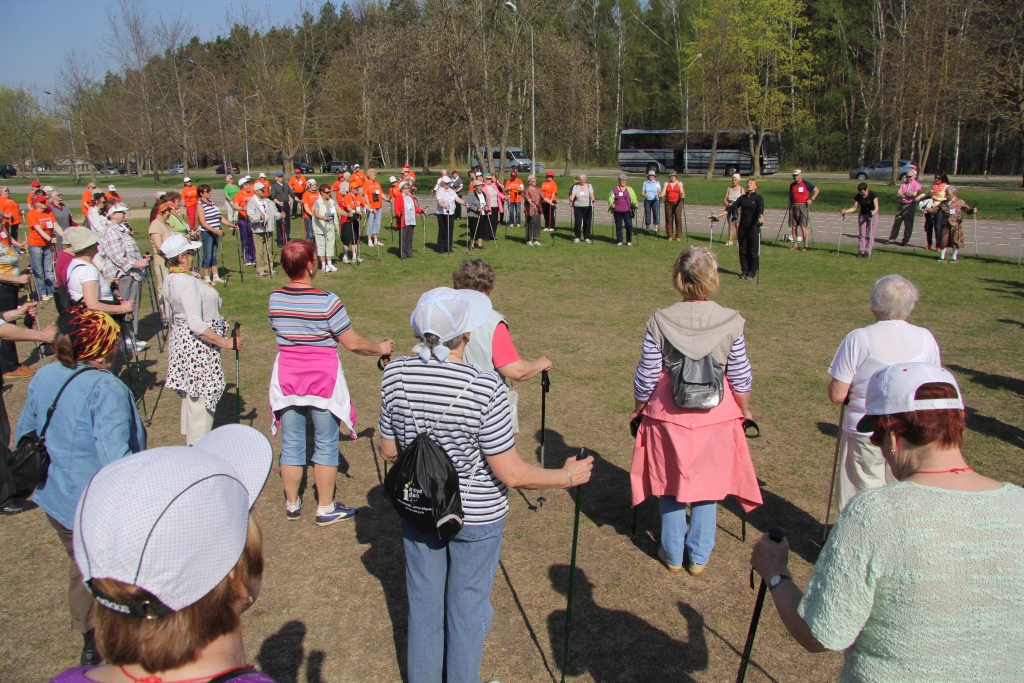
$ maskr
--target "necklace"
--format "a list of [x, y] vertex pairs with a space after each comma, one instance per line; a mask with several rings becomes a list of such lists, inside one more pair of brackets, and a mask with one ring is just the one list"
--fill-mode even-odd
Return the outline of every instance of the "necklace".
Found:
[[175, 266], [168, 268], [168, 271], [172, 273], [189, 275], [198, 279], [199, 276], [193, 271], [180, 268]]
[[945, 470], [929, 471], [925, 471], [921, 470], [913, 472], [910, 476], [914, 474], [934, 474], [953, 473], [957, 474], [961, 472], [972, 471], [974, 469], [970, 467], [964, 467], [960, 468], [953, 468]]
[[129, 673], [122, 664], [119, 668], [122, 673], [136, 683], [199, 683], [211, 680], [232, 672], [243, 670], [251, 670], [254, 668], [249, 665], [231, 668], [217, 673], [196, 678], [165, 682], [162, 678], [152, 675], [137, 678]]

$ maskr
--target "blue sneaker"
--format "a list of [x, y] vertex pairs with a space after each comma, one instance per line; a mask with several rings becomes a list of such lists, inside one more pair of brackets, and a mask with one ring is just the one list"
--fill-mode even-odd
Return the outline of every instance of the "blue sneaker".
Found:
[[302, 504], [302, 499], [300, 496], [297, 502], [299, 507], [294, 510], [289, 510], [286, 505], [285, 511], [287, 520], [292, 521], [300, 519]]
[[318, 514], [315, 519], [317, 526], [327, 526], [335, 523], [344, 520], [354, 517], [357, 512], [357, 508], [347, 507], [338, 502], [334, 502], [334, 510], [324, 515]]

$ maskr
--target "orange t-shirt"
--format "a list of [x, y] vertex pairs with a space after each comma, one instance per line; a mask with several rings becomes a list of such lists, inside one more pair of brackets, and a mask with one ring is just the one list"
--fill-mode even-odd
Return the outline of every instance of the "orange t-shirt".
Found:
[[290, 178], [288, 182], [289, 186], [297, 197], [300, 199], [305, 190], [306, 180], [300, 173], [299, 175], [295, 175]]
[[237, 192], [234, 198], [234, 204], [236, 209], [241, 217], [247, 218], [246, 206], [250, 198], [255, 195], [255, 191], [251, 190], [247, 190], [243, 188]]
[[555, 200], [557, 197], [558, 187], [556, 182], [552, 180], [545, 180], [540, 187], [543, 198], [550, 200]]
[[198, 202], [198, 189], [194, 186], [183, 187], [181, 194], [184, 201], [184, 205], [187, 207], [197, 206]]
[[505, 188], [509, 203], [518, 203], [522, 201], [523, 193], [525, 190], [525, 185], [522, 180], [518, 178], [512, 179], [510, 178], [505, 184]]
[[262, 179], [257, 182], [261, 182], [264, 184], [263, 193], [264, 198], [270, 198], [270, 191], [271, 185], [267, 179]]
[[345, 209], [350, 212], [355, 212], [360, 207], [365, 207], [366, 205], [365, 199], [361, 196], [352, 191], [346, 193], [343, 199], [343, 204]]
[[312, 208], [319, 198], [319, 192], [306, 192], [303, 196], [301, 201], [303, 209], [303, 218], [312, 218]]
[[350, 182], [351, 186], [357, 188], [362, 186], [366, 183], [367, 179], [365, 174], [360, 170], [354, 172], [351, 176]]
[[90, 209], [92, 205], [93, 195], [93, 191], [90, 189], [86, 189], [82, 196], [82, 203], [81, 205], [83, 216], [87, 216]]
[[111, 201], [119, 203], [121, 202], [121, 198], [119, 194], [115, 192], [106, 192], [105, 195], [109, 203]]
[[340, 194], [340, 186], [343, 180], [339, 179], [334, 182], [331, 187], [337, 200], [341, 199], [343, 195]]
[[378, 182], [371, 180], [366, 180], [363, 185], [363, 198], [371, 210], [375, 210], [381, 208], [383, 203], [382, 192], [382, 188]]
[[22, 216], [20, 206], [17, 202], [9, 198], [0, 198], [5, 200], [4, 204], [0, 204], [0, 208], [11, 226], [19, 225], [22, 221]]
[[37, 225], [52, 241], [53, 229], [55, 222], [54, 214], [49, 210], [39, 211], [31, 208], [27, 214], [27, 223], [29, 227], [28, 243], [30, 246], [43, 247], [47, 247], [51, 244], [43, 238], [35, 228]]

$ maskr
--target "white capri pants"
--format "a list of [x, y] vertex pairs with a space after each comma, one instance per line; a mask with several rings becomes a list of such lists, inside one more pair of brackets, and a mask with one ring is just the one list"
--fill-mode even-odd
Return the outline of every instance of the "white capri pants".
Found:
[[871, 444], [869, 435], [852, 434], [843, 430], [840, 444], [839, 461], [836, 479], [836, 494], [838, 510], [840, 513], [856, 494], [867, 489], [879, 488], [896, 481], [883, 457], [881, 449]]
[[317, 255], [322, 258], [333, 258], [335, 254], [335, 245], [336, 229], [333, 223], [324, 224], [322, 227], [317, 225], [317, 221], [313, 221], [313, 233], [317, 250]]

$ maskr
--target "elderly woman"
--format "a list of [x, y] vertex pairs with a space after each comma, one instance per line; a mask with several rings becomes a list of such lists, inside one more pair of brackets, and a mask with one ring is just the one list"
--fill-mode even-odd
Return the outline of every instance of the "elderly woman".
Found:
[[964, 247], [962, 224], [964, 214], [974, 215], [978, 213], [977, 207], [970, 207], [967, 202], [957, 197], [958, 187], [949, 184], [945, 189], [946, 200], [939, 205], [941, 211], [945, 218], [936, 244], [941, 249], [938, 261], [944, 261], [947, 249], [952, 248], [951, 262], [956, 262], [958, 258], [958, 251]]
[[420, 342], [409, 355], [391, 361], [384, 371], [379, 427], [382, 456], [392, 463], [422, 430], [429, 427], [432, 438], [441, 446], [457, 472], [461, 492], [473, 491], [463, 498], [464, 527], [449, 539], [422, 532], [402, 520], [409, 611], [408, 638], [409, 683], [439, 681], [445, 671], [449, 682], [478, 681], [483, 648], [494, 611], [488, 599], [499, 560], [509, 487], [530, 489], [567, 488], [589, 482], [594, 458], [566, 460], [562, 469], [544, 469], [525, 463], [517, 453], [512, 430], [512, 416], [501, 379], [494, 371], [483, 372], [464, 362], [465, 348], [474, 330], [490, 316], [489, 298], [476, 292], [465, 293], [439, 287], [422, 295], [411, 317], [412, 330]]
[[327, 526], [354, 516], [357, 510], [334, 501], [335, 484], [339, 462], [340, 423], [344, 422], [350, 435], [354, 438], [355, 410], [350, 398], [338, 352], [339, 343], [360, 356], [391, 355], [392, 341], [385, 340], [378, 344], [368, 341], [355, 332], [344, 305], [335, 294], [312, 287], [312, 282], [317, 269], [317, 254], [312, 242], [294, 239], [282, 250], [282, 267], [291, 279], [289, 284], [272, 292], [269, 301], [269, 321], [276, 335], [279, 352], [274, 363], [270, 385], [270, 405], [274, 413], [273, 432], [280, 426], [283, 435], [280, 467], [285, 493], [285, 509], [287, 520], [298, 520], [302, 505], [299, 490], [307, 462], [306, 445], [306, 418], [313, 422], [315, 450], [312, 457], [318, 502], [316, 524]]
[[865, 413], [868, 382], [875, 372], [889, 365], [910, 362], [924, 362], [942, 366], [939, 346], [929, 330], [906, 322], [920, 297], [918, 288], [904, 277], [894, 274], [881, 278], [874, 284], [869, 299], [870, 308], [877, 322], [867, 327], [853, 330], [844, 339], [837, 350], [829, 370], [831, 381], [828, 387], [830, 401], [843, 404], [838, 466], [836, 480], [836, 496], [838, 509], [842, 511], [854, 496], [862, 490], [881, 487], [894, 481], [879, 448], [870, 441], [871, 432], [861, 433], [857, 427]]
[[253, 188], [253, 194], [249, 196], [246, 205], [246, 211], [249, 227], [252, 233], [256, 252], [257, 270], [260, 277], [266, 277], [274, 274], [273, 267], [274, 212], [273, 203], [266, 195], [264, 191], [270, 188], [264, 181], [258, 181]]
[[320, 270], [327, 273], [339, 270], [332, 264], [332, 259], [335, 252], [335, 239], [339, 230], [341, 209], [331, 193], [331, 187], [325, 183], [319, 187], [319, 197], [312, 207], [312, 228]]
[[397, 219], [397, 226], [400, 230], [400, 259], [412, 258], [414, 251], [414, 234], [418, 214], [422, 214], [423, 210], [419, 206], [416, 198], [412, 191], [413, 186], [411, 181], [401, 181], [400, 186], [400, 193], [394, 198], [394, 208]]
[[168, 273], [163, 283], [163, 293], [172, 327], [168, 340], [168, 367], [164, 387], [175, 391], [182, 400], [180, 415], [180, 433], [185, 436], [187, 445], [193, 445], [211, 430], [216, 406], [226, 386], [220, 349], [237, 350], [242, 348], [241, 334], [228, 336], [227, 322], [220, 313], [221, 299], [212, 285], [206, 284], [192, 272], [193, 259], [201, 244], [191, 242], [181, 235], [174, 235], [164, 241], [160, 251], [166, 261]]
[[531, 246], [540, 246], [539, 238], [541, 230], [541, 218], [543, 210], [544, 198], [537, 184], [537, 177], [531, 174], [528, 178], [528, 185], [524, 194], [525, 202], [526, 228], [526, 245]]
[[623, 225], [626, 231], [626, 245], [632, 246], [633, 217], [637, 204], [637, 199], [634, 190], [627, 185], [628, 177], [624, 173], [619, 175], [619, 184], [611, 189], [608, 199], [609, 211], [613, 213], [616, 230], [617, 246], [623, 246]]
[[98, 253], [99, 233], [81, 228], [71, 228], [66, 233], [68, 240], [68, 250], [74, 255], [65, 272], [68, 294], [72, 304], [111, 315], [120, 316], [134, 312], [134, 301], [118, 302], [115, 298], [108, 280], [94, 264], [94, 259]]
[[56, 250], [59, 253], [63, 248], [63, 231], [71, 227], [78, 225], [73, 216], [70, 207], [65, 204], [62, 197], [62, 193], [58, 190], [54, 190], [49, 195], [48, 207], [60, 229], [55, 238]]
[[[126, 221], [127, 207], [121, 204], [117, 204], [108, 211], [109, 225], [102, 235], [99, 243], [100, 255], [103, 261], [103, 275], [109, 281], [118, 283], [118, 295], [124, 301], [132, 301], [135, 309], [140, 308], [142, 281], [145, 277], [149, 262], [149, 257], [143, 257]], [[138, 333], [138, 316], [133, 316], [130, 322], [130, 335], [125, 344], [133, 350], [146, 348], [146, 343], [137, 339]]]
[[876, 193], [870, 190], [866, 182], [861, 182], [858, 186], [858, 192], [854, 198], [854, 205], [849, 208], [841, 209], [841, 216], [858, 211], [858, 258], [865, 258], [870, 257], [873, 247], [878, 220], [879, 204], [879, 199]]
[[[927, 192], [923, 192], [916, 196], [918, 200], [925, 199], [921, 206], [924, 211], [926, 240], [926, 250], [934, 250], [933, 239], [937, 243], [941, 235], [941, 231], [945, 218], [941, 205], [946, 199], [946, 191], [949, 185], [948, 177], [943, 173], [936, 173], [933, 179], [933, 183]], [[933, 208], [940, 207], [933, 211], [928, 211], [928, 208]]]
[[737, 236], [739, 248], [739, 259], [741, 271], [738, 279], [755, 280], [759, 267], [759, 257], [760, 233], [764, 218], [764, 198], [758, 194], [758, 182], [752, 178], [747, 181], [747, 191], [720, 213], [708, 216], [713, 220], [735, 212], [739, 212], [739, 223]]
[[593, 213], [595, 202], [595, 194], [593, 186], [587, 180], [587, 176], [581, 173], [577, 177], [577, 182], [570, 191], [569, 201], [573, 209], [574, 243], [579, 243], [582, 236], [587, 244], [592, 243], [591, 237], [593, 222]]
[[669, 176], [669, 180], [662, 189], [661, 195], [665, 200], [666, 231], [669, 240], [681, 241], [683, 222], [682, 212], [685, 199], [685, 192], [683, 184], [679, 182], [677, 174], [673, 172]]
[[35, 281], [37, 296], [43, 301], [48, 301], [52, 296], [55, 284], [54, 267], [54, 251], [52, 247], [55, 238], [63, 233], [48, 205], [47, 196], [40, 191], [31, 198], [31, 208], [26, 215], [26, 221], [28, 228], [27, 242], [31, 266]]
[[219, 274], [217, 255], [221, 239], [225, 233], [223, 229], [224, 225], [232, 228], [237, 227], [229, 220], [225, 220], [216, 204], [212, 200], [212, 188], [207, 184], [200, 184], [198, 188], [198, 202], [197, 221], [199, 226], [202, 245], [203, 259], [202, 267], [205, 284], [224, 283]]
[[[744, 194], [744, 190], [740, 183], [742, 179], [739, 173], [735, 173], [732, 177], [731, 185], [727, 188], [723, 199], [725, 207], [730, 207]], [[738, 232], [740, 215], [740, 211], [738, 208], [728, 212], [729, 235], [727, 246], [732, 246], [734, 241], [738, 242]]]
[[962, 454], [965, 415], [959, 390], [952, 373], [927, 363], [909, 363], [886, 367], [872, 375], [867, 391], [868, 403], [863, 431], [872, 430], [872, 441], [881, 449], [897, 483], [859, 494], [841, 514], [813, 569], [805, 594], [795, 585], [788, 567], [788, 542], [773, 543], [765, 534], [754, 546], [750, 563], [771, 588], [773, 601], [788, 632], [809, 652], [846, 651], [840, 678], [844, 683], [893, 683], [907, 681], [1018, 681], [1021, 668], [1020, 644], [1024, 638], [1024, 561], [1020, 551], [1024, 543], [1024, 489], [974, 473]]
[[[719, 287], [718, 267], [713, 253], [704, 247], [691, 246], [679, 255], [673, 270], [673, 285], [684, 300], [657, 312], [649, 319], [634, 383], [635, 407], [630, 420], [641, 417], [631, 468], [632, 498], [634, 507], [653, 494], [660, 497], [662, 528], [658, 556], [669, 572], [680, 573], [684, 566], [693, 577], [702, 575], [715, 544], [717, 502], [732, 494], [747, 512], [763, 503], [744, 433], [744, 420], [753, 418], [749, 405], [752, 388], [752, 371], [745, 351], [744, 320], [737, 311], [724, 308], [708, 299]], [[699, 391], [699, 386], [685, 383], [691, 368], [709, 373], [700, 379], [718, 387], [717, 393], [690, 401], [688, 395]], [[687, 526], [686, 504], [692, 508]]]
[[488, 198], [482, 178], [479, 182], [472, 185], [466, 199], [469, 222], [468, 226], [469, 232], [469, 248], [483, 248], [483, 237], [489, 228], [489, 217]]
[[15, 434], [16, 442], [31, 431], [44, 438], [51, 460], [46, 477], [33, 496], [57, 534], [71, 562], [68, 589], [68, 597], [73, 628], [83, 635], [84, 642], [80, 660], [83, 665], [99, 664], [100, 659], [93, 636], [93, 618], [95, 603], [82, 581], [82, 576], [75, 562], [72, 541], [76, 505], [93, 476], [105, 465], [146, 448], [146, 436], [131, 390], [109, 371], [117, 360], [120, 331], [116, 322], [106, 313], [81, 308], [60, 314], [54, 348], [57, 361], [39, 368], [31, 382]]
[[[122, 683], [193, 682], [273, 683], [272, 679], [247, 665], [240, 616], [260, 596], [264, 563], [261, 528], [251, 509], [264, 485], [272, 463], [272, 448], [257, 430], [241, 425], [227, 425], [211, 433], [192, 448], [175, 447], [154, 449], [103, 468], [90, 482], [75, 513], [74, 553], [87, 589], [96, 597], [95, 629], [96, 645], [107, 665], [70, 668], [52, 679], [50, 683]], [[141, 491], [146, 495], [125, 495], [125, 491]]]
[[452, 188], [450, 179], [443, 176], [435, 193], [437, 204], [436, 214], [438, 223], [438, 252], [446, 254], [451, 254], [454, 244], [453, 234], [456, 210], [457, 205], [466, 203]]

